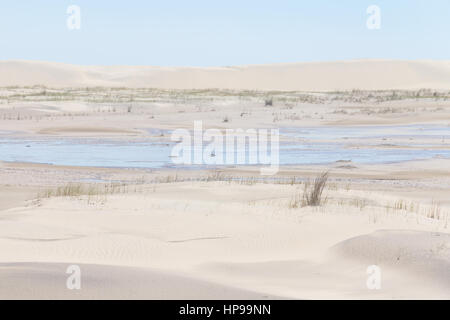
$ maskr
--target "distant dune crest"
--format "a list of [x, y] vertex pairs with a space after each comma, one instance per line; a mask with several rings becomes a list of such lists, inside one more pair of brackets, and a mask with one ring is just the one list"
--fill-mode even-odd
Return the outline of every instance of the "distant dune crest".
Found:
[[81, 66], [58, 63], [30, 61], [0, 61], [0, 86], [24, 86], [43, 85], [51, 87], [83, 87], [94, 86], [117, 87], [140, 87], [170, 89], [206, 89], [210, 88], [244, 90], [314, 91], [330, 91], [359, 89], [368, 90], [400, 89], [411, 90], [423, 88], [442, 90], [450, 89], [450, 61], [405, 61], [383, 60], [355, 60], [351, 61], [240, 66], [232, 67], [162, 67], [142, 66]]

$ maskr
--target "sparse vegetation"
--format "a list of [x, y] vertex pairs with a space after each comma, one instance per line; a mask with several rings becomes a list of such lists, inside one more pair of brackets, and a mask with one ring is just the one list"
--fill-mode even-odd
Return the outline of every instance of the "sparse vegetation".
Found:
[[[313, 182], [308, 181], [304, 182], [304, 188], [302, 193], [296, 192], [290, 201], [288, 206], [292, 209], [309, 206], [318, 206], [322, 205], [327, 200], [323, 198], [323, 192], [327, 184], [329, 176], [329, 172], [325, 171], [316, 177]], [[291, 184], [292, 185], [296, 183], [295, 177]], [[330, 188], [337, 188], [334, 184]]]
[[93, 184], [73, 183], [69, 183], [63, 186], [59, 186], [52, 188], [48, 188], [38, 193], [38, 198], [65, 197], [78, 197], [87, 195], [88, 196], [96, 196], [114, 194], [125, 193], [129, 192], [129, 185], [122, 183], [103, 183]]
[[273, 106], [275, 101], [281, 105], [290, 109], [301, 103], [316, 104], [322, 104], [331, 100], [352, 103], [374, 102], [378, 103], [405, 100], [420, 100], [427, 99], [435, 101], [445, 101], [450, 99], [450, 92], [429, 89], [411, 90], [380, 90], [376, 91], [362, 90], [341, 91], [321, 93], [311, 92], [260, 91], [211, 89], [199, 90], [176, 90], [149, 88], [101, 87], [71, 88], [50, 88], [42, 86], [20, 87], [13, 86], [0, 88], [0, 100], [5, 100], [9, 102], [22, 101], [81, 101], [97, 103], [122, 103], [171, 101], [184, 104], [192, 102], [211, 102], [218, 98], [222, 100], [230, 98], [237, 98], [242, 101], [264, 101], [264, 106]]
[[321, 205], [324, 201], [323, 196], [322, 198], [323, 191], [327, 183], [329, 177], [329, 173], [330, 172], [326, 171], [317, 176], [312, 183], [309, 182], [305, 183], [305, 186], [303, 196], [303, 204], [306, 206], [317, 206]]

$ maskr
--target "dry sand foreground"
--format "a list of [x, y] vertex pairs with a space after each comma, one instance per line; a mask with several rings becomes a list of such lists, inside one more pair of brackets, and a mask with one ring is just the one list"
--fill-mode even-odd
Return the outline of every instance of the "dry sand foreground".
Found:
[[[390, 179], [381, 172], [398, 172], [399, 167], [386, 166], [372, 169], [376, 182], [353, 184], [334, 182], [326, 191], [328, 202], [320, 207], [296, 208], [293, 202], [302, 189], [302, 185], [246, 183], [210, 180], [201, 182], [173, 182], [122, 186], [110, 195], [98, 194], [48, 198], [42, 196], [1, 212], [0, 234], [1, 256], [0, 274], [3, 280], [0, 286], [0, 298], [216, 298], [261, 299], [279, 297], [296, 298], [393, 299], [416, 298], [448, 298], [450, 293], [449, 268], [448, 200], [449, 174], [437, 184], [414, 174], [407, 178], [402, 187], [395, 186], [395, 180], [382, 184], [383, 179]], [[25, 182], [40, 169], [45, 169], [49, 174], [78, 175], [77, 169], [20, 167], [6, 165], [8, 174]], [[65, 269], [72, 264], [80, 265], [83, 277], [82, 291], [70, 291], [65, 288]], [[425, 187], [446, 202], [438, 208], [425, 204], [428, 195], [416, 196], [412, 184], [421, 179]], [[380, 265], [382, 272], [382, 290], [368, 290], [366, 268], [373, 264]], [[345, 177], [345, 171], [336, 169], [335, 178]], [[299, 171], [296, 176], [309, 175], [308, 171]], [[446, 161], [435, 165], [448, 166], [450, 162]]]
[[[268, 299], [283, 298], [306, 299], [365, 299], [450, 298], [450, 159], [435, 157], [431, 159], [391, 163], [369, 164], [341, 161], [325, 165], [285, 165], [275, 177], [261, 179], [257, 168], [239, 166], [209, 170], [99, 168], [0, 161], [0, 299], [34, 298], [43, 299], [130, 299]], [[447, 137], [432, 138], [419, 134], [403, 137], [399, 128], [409, 125], [438, 125], [447, 136], [450, 123], [450, 98], [448, 62], [364, 62], [285, 65], [276, 68], [278, 72], [308, 69], [313, 74], [329, 74], [330, 83], [313, 77], [310, 81], [293, 81], [288, 72], [279, 87], [265, 79], [275, 79], [266, 73], [276, 67], [225, 68], [215, 70], [164, 70], [164, 77], [153, 68], [87, 68], [32, 62], [0, 62], [0, 85], [42, 85], [34, 87], [7, 87], [0, 89], [0, 139], [52, 141], [67, 139], [105, 139], [119, 143], [146, 141], [168, 142], [167, 130], [192, 127], [193, 120], [203, 120], [204, 128], [282, 128], [311, 126], [315, 128], [390, 125], [388, 132], [365, 139], [325, 137], [321, 142], [336, 143], [348, 142], [347, 148], [397, 150], [450, 149]], [[207, 80], [212, 86], [245, 89], [255, 80], [255, 89], [304, 90], [327, 91], [338, 83], [340, 89], [353, 89], [359, 82], [363, 89], [390, 88], [396, 91], [303, 92], [220, 90], [176, 90], [120, 88], [85, 88], [96, 85], [187, 88], [181, 73], [191, 80], [192, 72], [199, 75], [195, 87], [204, 87]], [[330, 179], [324, 191], [325, 202], [316, 207], [302, 205], [304, 182], [329, 169]], [[82, 290], [67, 290], [66, 267], [79, 264], [82, 274]], [[381, 290], [369, 290], [366, 284], [370, 264], [381, 267]], [[385, 78], [367, 77], [365, 72], [379, 68], [380, 63], [398, 71], [385, 82]], [[242, 82], [236, 83], [222, 74], [230, 71], [243, 73]], [[306, 136], [293, 141], [300, 144], [313, 141]], [[348, 70], [349, 78], [337, 80], [342, 70]], [[268, 98], [274, 101], [272, 106], [265, 105]]]

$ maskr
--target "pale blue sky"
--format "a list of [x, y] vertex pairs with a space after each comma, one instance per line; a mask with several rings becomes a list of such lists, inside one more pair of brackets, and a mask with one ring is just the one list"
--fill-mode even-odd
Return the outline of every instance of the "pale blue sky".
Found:
[[[94, 0], [17, 0], [11, 1], [1, 0], [0, 19], [0, 60], [20, 59], [53, 61], [77, 64], [191, 66], [217, 66], [374, 58], [399, 59], [450, 59], [450, 0], [309, 0], [238, 0], [182, 0], [149, 1], [139, 0], [118, 1]], [[381, 8], [381, 30], [368, 30], [366, 26], [366, 8], [373, 3]], [[69, 31], [66, 25], [68, 6], [74, 4], [81, 7], [81, 30]]]

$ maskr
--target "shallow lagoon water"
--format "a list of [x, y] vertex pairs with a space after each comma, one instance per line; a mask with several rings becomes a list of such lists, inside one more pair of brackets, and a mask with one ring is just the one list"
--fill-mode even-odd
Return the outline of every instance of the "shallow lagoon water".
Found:
[[[443, 139], [450, 141], [450, 127], [446, 126], [415, 125], [411, 126], [389, 127], [390, 126], [345, 127], [285, 128], [279, 131], [282, 136], [293, 138], [299, 138], [303, 141], [285, 142], [280, 143], [280, 165], [323, 164], [331, 163], [341, 160], [350, 160], [354, 163], [366, 164], [399, 162], [437, 157], [450, 158], [450, 148], [441, 148]], [[195, 168], [204, 168], [208, 166], [175, 165], [170, 155], [175, 142], [164, 142], [152, 140], [144, 141], [121, 142], [104, 139], [82, 138], [63, 138], [27, 139], [11, 138], [9, 134], [0, 134], [0, 160], [12, 162], [22, 162], [43, 163], [59, 165], [103, 167], [138, 168], [168, 168], [172, 167]], [[391, 138], [393, 137], [424, 138], [431, 143], [415, 149], [403, 148], [373, 148], [369, 146], [349, 149], [346, 138], [357, 139]], [[441, 143], [433, 145], [433, 141]]]
[[104, 167], [155, 168], [160, 168], [170, 164], [170, 153], [172, 146], [166, 143], [144, 142], [121, 143], [119, 142], [91, 139], [75, 139], [65, 138], [61, 139], [30, 140], [4, 139], [0, 138], [0, 159], [4, 161], [19, 162], [44, 163], [58, 165]]

